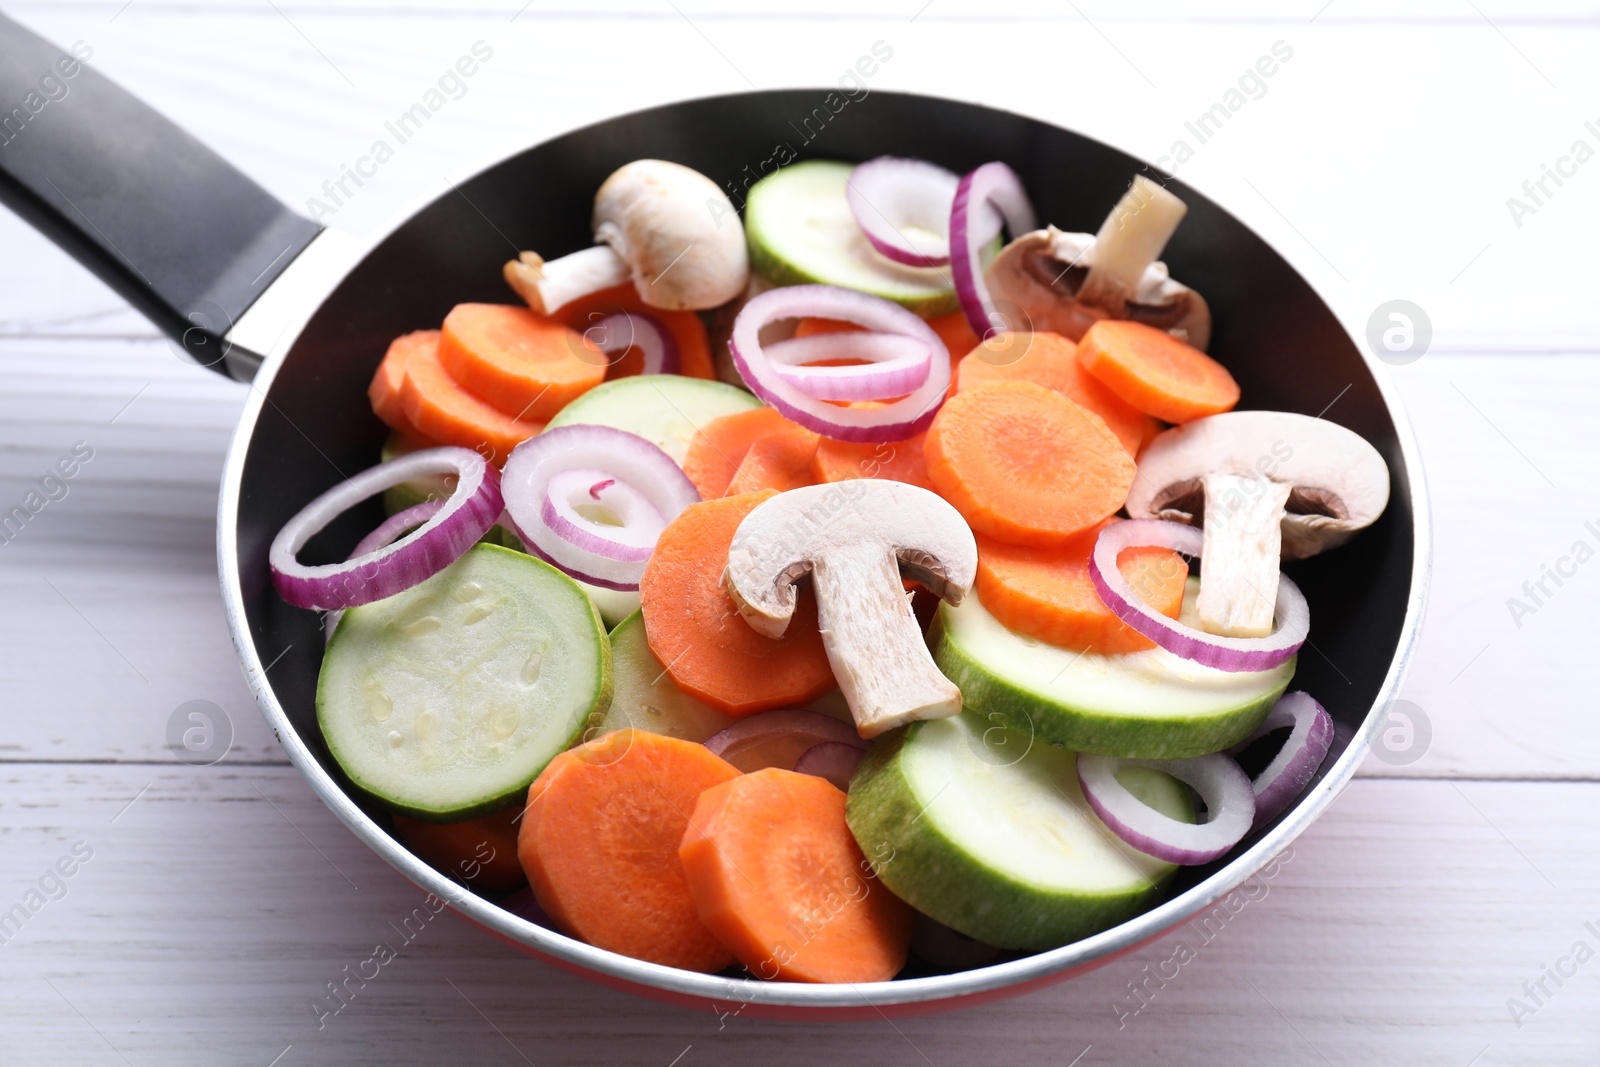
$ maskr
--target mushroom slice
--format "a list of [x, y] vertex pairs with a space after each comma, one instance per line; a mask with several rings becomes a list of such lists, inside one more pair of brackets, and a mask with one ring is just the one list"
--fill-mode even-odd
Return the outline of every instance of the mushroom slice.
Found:
[[666, 310], [707, 309], [726, 303], [744, 290], [749, 274], [745, 236], [738, 215], [722, 190], [701, 173], [676, 163], [650, 159], [630, 162], [611, 174], [596, 193], [593, 214], [595, 246], [551, 261], [529, 251], [504, 265], [505, 280], [538, 313], [552, 314], [581, 296], [631, 281], [644, 304]]
[[1387, 465], [1375, 448], [1355, 432], [1318, 418], [1287, 412], [1243, 411], [1211, 416], [1159, 433], [1144, 450], [1126, 506], [1129, 517], [1162, 519], [1204, 526], [1198, 608], [1200, 628], [1223, 637], [1263, 637], [1271, 632], [1281, 559], [1305, 558], [1341, 544], [1377, 519], [1387, 505], [1390, 481]]
[[902, 583], [902, 572], [952, 604], [961, 602], [976, 574], [977, 550], [973, 534], [958, 512], [935, 493], [912, 485], [880, 479], [854, 479], [786, 491], [759, 504], [741, 523], [729, 548], [726, 587], [748, 623], [759, 632], [776, 639], [784, 634], [796, 604], [795, 583], [809, 574], [817, 603], [818, 621], [829, 660], [861, 736], [869, 738], [912, 721], [948, 717], [962, 710], [961, 692], [935, 666]]
[[1211, 315], [1201, 295], [1169, 277], [1166, 266], [1157, 259], [1187, 209], [1181, 200], [1160, 186], [1139, 175], [1094, 236], [1050, 228], [1021, 235], [1005, 247], [985, 274], [992, 296], [1012, 305], [1030, 321], [1032, 330], [1058, 333], [1076, 341], [1097, 320], [1108, 318], [1129, 319], [1161, 329], [1203, 351], [1210, 339]]

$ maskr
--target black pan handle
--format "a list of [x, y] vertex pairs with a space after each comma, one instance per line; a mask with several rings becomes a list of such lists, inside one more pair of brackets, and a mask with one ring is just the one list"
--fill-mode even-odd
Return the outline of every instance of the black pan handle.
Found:
[[92, 68], [92, 47], [80, 41], [68, 49], [58, 48], [0, 13], [0, 200], [82, 263], [184, 348], [195, 361], [226, 373], [224, 335], [252, 303], [321, 230], [317, 224], [293, 212], [209, 148]]

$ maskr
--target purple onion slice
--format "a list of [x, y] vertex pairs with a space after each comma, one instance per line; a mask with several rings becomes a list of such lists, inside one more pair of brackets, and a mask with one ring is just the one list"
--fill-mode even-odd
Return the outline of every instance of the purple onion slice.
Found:
[[[1255, 800], [1250, 780], [1230, 757], [1218, 753], [1178, 760], [1143, 760], [1079, 753], [1076, 761], [1079, 780], [1084, 797], [1107, 827], [1131, 847], [1164, 862], [1186, 865], [1204, 864], [1223, 856], [1251, 830], [1255, 813]], [[1207, 822], [1197, 824], [1180, 822], [1144, 804], [1116, 779], [1116, 771], [1130, 765], [1160, 770], [1196, 789], [1207, 807]]]
[[[442, 447], [412, 452], [362, 472], [319, 495], [279, 530], [268, 551], [275, 589], [288, 603], [311, 609], [341, 609], [373, 602], [413, 587], [452, 564], [492, 527], [502, 508], [499, 473], [480, 456], [464, 447]], [[300, 563], [296, 556], [317, 533], [350, 508], [400, 483], [429, 475], [457, 475], [455, 491], [418, 529], [390, 544], [355, 555], [343, 563], [312, 566]]]

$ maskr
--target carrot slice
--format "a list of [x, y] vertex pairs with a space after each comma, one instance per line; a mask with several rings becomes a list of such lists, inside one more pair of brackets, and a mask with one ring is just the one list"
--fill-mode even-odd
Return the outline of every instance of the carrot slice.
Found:
[[[977, 538], [979, 557], [975, 588], [984, 607], [1007, 629], [1066, 648], [1116, 655], [1155, 647], [1154, 643], [1124, 623], [1101, 601], [1089, 576], [1089, 562], [1102, 522], [1060, 548], [1046, 549], [1009, 545], [981, 535]], [[1188, 569], [1181, 555], [1162, 548], [1124, 549], [1118, 560], [1119, 571], [1144, 600], [1166, 616], [1177, 619], [1182, 605]]]
[[771, 407], [764, 406], [721, 416], [709, 421], [697, 430], [692, 439], [682, 467], [704, 500], [727, 495], [728, 487], [751, 445], [760, 438], [783, 431], [787, 427], [800, 428]]
[[1181, 423], [1231, 410], [1240, 398], [1240, 387], [1224, 367], [1206, 354], [1160, 330], [1141, 323], [1122, 320], [1104, 320], [1093, 325], [1078, 344], [1078, 357], [1087, 371], [1134, 408], [1168, 422]]
[[781, 492], [818, 483], [813, 464], [821, 439], [820, 435], [797, 425], [791, 425], [754, 441], [743, 458], [724, 495], [730, 496], [767, 489]]
[[861, 478], [875, 478], [905, 482], [932, 490], [924, 456], [925, 433], [903, 441], [876, 443], [843, 442], [827, 438], [821, 440], [816, 451], [814, 469], [817, 482], [833, 482]]
[[[672, 335], [679, 349], [681, 375], [706, 379], [716, 379], [706, 327], [698, 315], [692, 311], [672, 311], [651, 307], [642, 301], [630, 283], [583, 297], [559, 309], [556, 317], [570, 328], [582, 334], [611, 314], [622, 312], [650, 315], [660, 321]], [[606, 380], [636, 375], [642, 372], [643, 356], [641, 349], [631, 348], [619, 358], [615, 358], [606, 371]]]
[[836, 684], [817, 625], [815, 600], [809, 589], [801, 590], [796, 610], [784, 636], [774, 641], [748, 626], [722, 583], [730, 545], [739, 523], [759, 504], [776, 494], [765, 491], [705, 501], [687, 508], [661, 533], [643, 574], [640, 590], [646, 635], [650, 648], [682, 690], [727, 714], [740, 717], [771, 708], [803, 703], [833, 689]]
[[870, 867], [845, 822], [846, 794], [822, 778], [769, 767], [702, 791], [679, 850], [684, 872], [700, 918], [750, 971], [761, 978], [823, 983], [888, 981], [905, 965], [913, 917], [911, 908], [869, 877]]
[[393, 815], [395, 831], [406, 847], [430, 865], [448, 876], [488, 892], [508, 892], [520, 888], [527, 880], [518, 857], [518, 821], [522, 810], [516, 806], [484, 816], [450, 823], [434, 823]]
[[925, 454], [929, 475], [937, 491], [961, 513], [975, 531], [1012, 543], [1045, 547], [1062, 545], [1077, 533], [1110, 516], [1123, 505], [1137, 469], [1134, 461], [1100, 417], [1062, 395], [1031, 382], [989, 382], [961, 391], [944, 403], [927, 432]]
[[531, 786], [518, 842], [518, 853], [540, 906], [563, 928], [588, 943], [641, 960], [711, 973], [730, 964], [733, 958], [698, 917], [677, 851], [702, 791], [738, 777], [739, 771], [697, 743], [632, 729], [613, 731], [555, 757]]
[[807, 317], [799, 319], [796, 325], [794, 337], [803, 337], [821, 334], [840, 332], [861, 332], [865, 328], [857, 324], [845, 321], [822, 318]]
[[409, 437], [421, 437], [406, 415], [401, 397], [406, 365], [414, 351], [436, 349], [440, 334], [438, 330], [421, 330], [402, 335], [391, 342], [368, 388], [368, 394], [374, 413], [391, 428]]
[[491, 463], [502, 465], [514, 446], [544, 429], [542, 422], [516, 419], [498, 410], [467, 391], [445, 370], [439, 359], [437, 347], [420, 346], [407, 360], [401, 390], [402, 408], [418, 434], [438, 442], [473, 449]]
[[605, 355], [587, 344], [581, 335], [555, 320], [541, 316], [526, 307], [471, 303], [456, 305], [445, 318], [438, 347], [440, 363], [462, 387], [511, 417], [546, 422], [570, 401], [605, 379]]
[[1137, 456], [1141, 443], [1156, 432], [1155, 421], [1123, 400], [1085, 370], [1077, 357], [1078, 344], [1055, 333], [1001, 333], [973, 349], [957, 366], [957, 390], [992, 381], [1030, 381], [1060, 393], [1101, 417], [1129, 454]]

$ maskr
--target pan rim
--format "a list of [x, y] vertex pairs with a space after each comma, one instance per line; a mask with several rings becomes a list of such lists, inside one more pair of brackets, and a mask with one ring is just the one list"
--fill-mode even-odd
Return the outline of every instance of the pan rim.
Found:
[[[1016, 992], [1111, 959], [1153, 939], [1218, 902], [1274, 860], [1329, 807], [1350, 782], [1398, 694], [1419, 640], [1432, 570], [1432, 526], [1430, 497], [1414, 431], [1389, 372], [1334, 315], [1373, 379], [1395, 431], [1412, 509], [1412, 566], [1406, 608], [1395, 653], [1373, 703], [1341, 755], [1315, 788], [1250, 848], [1197, 885], [1116, 927], [1059, 948], [968, 971], [860, 986], [762, 982], [685, 971], [622, 956], [537, 925], [467, 891], [412, 855], [364, 812], [324, 770], [276, 697], [250, 634], [239, 564], [237, 526], [245, 458], [269, 390], [303, 329], [335, 289], [378, 245], [447, 192], [418, 198], [363, 240], [347, 268], [290, 322], [255, 377], [227, 454], [218, 506], [217, 561], [226, 618], [243, 673], [259, 708], [289, 759], [319, 798], [360, 840], [415, 885], [444, 900], [470, 920], [502, 938], [603, 977], [682, 998], [789, 1009], [863, 1009], [959, 1001], [1016, 987]], [[929, 94], [875, 90], [891, 96], [978, 108], [1040, 124], [1122, 152], [1120, 147], [1041, 118], [998, 107]], [[698, 101], [738, 99], [787, 92], [793, 88], [683, 98], [556, 133], [539, 144], [621, 119]], [[1304, 281], [1293, 259], [1253, 230], [1219, 200], [1217, 206], [1268, 246]], [[460, 186], [539, 145], [528, 144], [450, 184]], [[1307, 286], [1333, 315], [1329, 304], [1308, 281]]]

